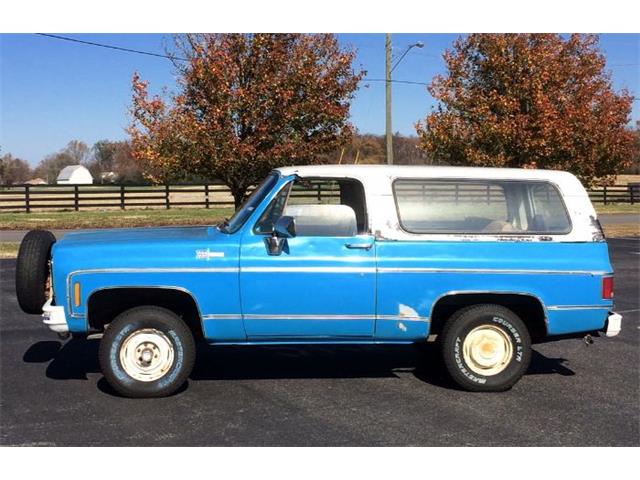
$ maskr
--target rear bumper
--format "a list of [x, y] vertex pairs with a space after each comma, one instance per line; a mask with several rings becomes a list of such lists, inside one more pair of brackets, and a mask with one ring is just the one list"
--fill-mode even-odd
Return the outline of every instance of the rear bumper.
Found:
[[53, 331], [60, 334], [69, 333], [69, 328], [63, 306], [55, 306], [51, 305], [52, 300], [50, 298], [43, 307], [43, 323]]
[[604, 332], [606, 337], [613, 337], [619, 334], [621, 330], [622, 316], [619, 314], [614, 312], [610, 312], [605, 322], [604, 327], [602, 331]]

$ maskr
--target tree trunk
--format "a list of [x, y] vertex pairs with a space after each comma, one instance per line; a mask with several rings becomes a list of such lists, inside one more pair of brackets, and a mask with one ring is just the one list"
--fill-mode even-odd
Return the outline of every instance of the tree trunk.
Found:
[[234, 199], [234, 206], [237, 211], [245, 199], [246, 189], [241, 189], [231, 188], [231, 193]]

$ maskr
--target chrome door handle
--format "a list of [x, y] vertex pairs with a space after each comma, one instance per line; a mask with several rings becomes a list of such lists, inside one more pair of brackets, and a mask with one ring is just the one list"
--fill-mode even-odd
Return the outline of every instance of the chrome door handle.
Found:
[[345, 246], [350, 249], [361, 249], [368, 250], [372, 248], [373, 247], [373, 243], [346, 243]]

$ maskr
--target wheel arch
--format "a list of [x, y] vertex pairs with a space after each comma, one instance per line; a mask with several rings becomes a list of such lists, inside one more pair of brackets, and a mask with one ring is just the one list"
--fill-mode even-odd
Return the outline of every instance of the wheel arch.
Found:
[[446, 320], [457, 311], [466, 307], [478, 304], [497, 304], [509, 309], [521, 318], [529, 330], [532, 340], [539, 340], [548, 335], [548, 320], [547, 311], [543, 301], [539, 296], [529, 292], [503, 291], [487, 291], [474, 290], [470, 291], [449, 291], [442, 294], [433, 302], [430, 317], [430, 334], [439, 335]]
[[104, 333], [105, 326], [121, 313], [132, 308], [143, 306], [155, 306], [168, 309], [180, 317], [188, 327], [196, 339], [203, 339], [204, 331], [201, 311], [194, 295], [187, 289], [177, 286], [110, 286], [94, 289], [87, 298], [87, 313], [86, 320], [89, 333]]

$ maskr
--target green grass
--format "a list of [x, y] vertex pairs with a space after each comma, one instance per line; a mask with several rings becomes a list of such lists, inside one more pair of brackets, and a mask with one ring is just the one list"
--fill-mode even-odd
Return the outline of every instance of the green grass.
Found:
[[600, 203], [594, 203], [594, 207], [598, 213], [635, 213], [640, 214], [640, 203], [628, 204], [629, 203], [621, 204], [609, 204], [605, 205]]
[[36, 228], [57, 229], [102, 228], [185, 225], [205, 225], [214, 224], [233, 214], [233, 208], [227, 207], [206, 209], [202, 208], [169, 209], [154, 209], [115, 211], [100, 211], [96, 210], [75, 212], [75, 211], [23, 213], [0, 213], [0, 229], [25, 230]]
[[0, 242], [0, 259], [12, 258], [16, 258], [17, 256], [19, 246], [19, 242]]

